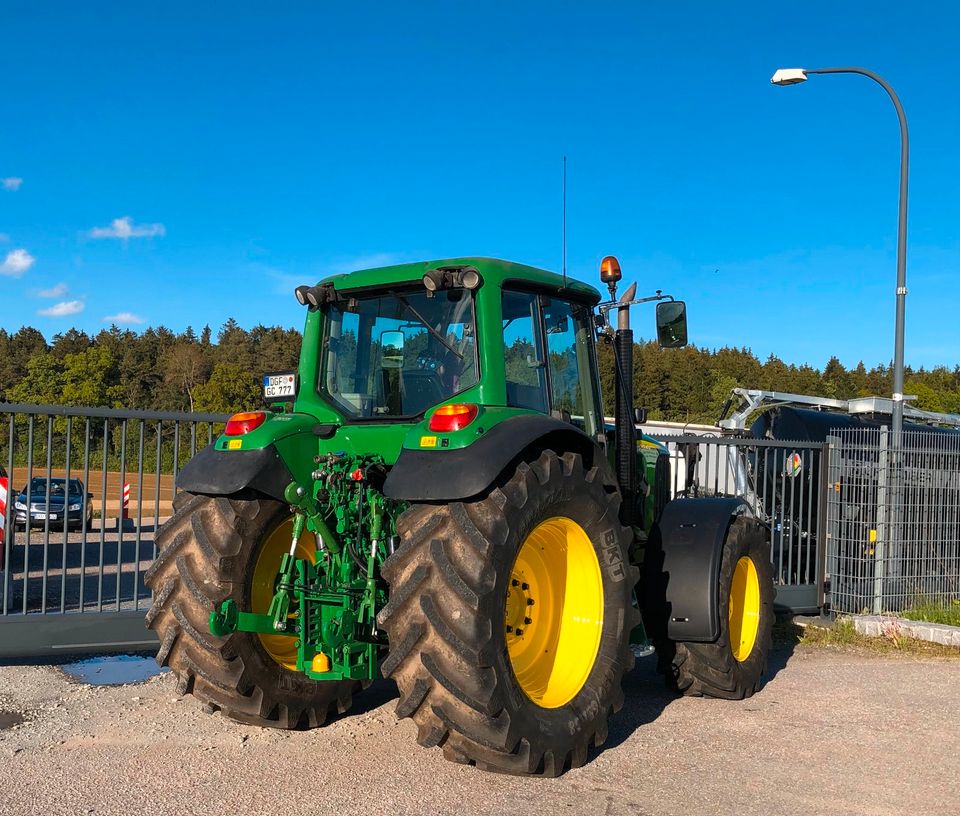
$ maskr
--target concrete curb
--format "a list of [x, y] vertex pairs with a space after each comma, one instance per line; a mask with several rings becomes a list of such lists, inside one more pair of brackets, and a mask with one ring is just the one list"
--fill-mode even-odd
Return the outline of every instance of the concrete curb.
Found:
[[960, 647], [960, 627], [941, 624], [916, 621], [890, 616], [869, 615], [851, 616], [857, 634], [873, 637], [908, 637], [947, 646]]

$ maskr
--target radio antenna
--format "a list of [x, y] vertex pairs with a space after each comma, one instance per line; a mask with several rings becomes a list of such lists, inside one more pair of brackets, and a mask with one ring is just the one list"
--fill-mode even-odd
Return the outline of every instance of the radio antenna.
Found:
[[563, 174], [562, 197], [562, 263], [563, 285], [566, 289], [567, 281], [567, 256], [566, 233], [566, 197], [567, 187], [566, 183], [567, 175], [567, 159], [565, 155], [563, 157]]

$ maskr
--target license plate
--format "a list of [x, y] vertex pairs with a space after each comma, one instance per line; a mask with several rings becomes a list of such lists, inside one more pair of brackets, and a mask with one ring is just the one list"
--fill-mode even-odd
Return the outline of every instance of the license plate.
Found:
[[263, 392], [265, 400], [269, 401], [294, 399], [296, 395], [297, 375], [291, 371], [285, 373], [264, 375], [263, 380]]
[[38, 519], [44, 519], [57, 520], [58, 516], [56, 513], [51, 513], [49, 514], [44, 512], [34, 513]]

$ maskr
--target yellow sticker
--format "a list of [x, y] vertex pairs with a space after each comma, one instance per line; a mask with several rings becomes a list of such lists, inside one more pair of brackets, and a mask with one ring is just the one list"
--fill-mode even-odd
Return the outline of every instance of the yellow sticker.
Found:
[[236, 450], [242, 448], [242, 439], [234, 439], [232, 440], [228, 440], [226, 446], [227, 450]]
[[437, 447], [437, 436], [422, 436], [420, 440], [420, 447]]
[[877, 539], [877, 529], [869, 529], [869, 543], [875, 543]]

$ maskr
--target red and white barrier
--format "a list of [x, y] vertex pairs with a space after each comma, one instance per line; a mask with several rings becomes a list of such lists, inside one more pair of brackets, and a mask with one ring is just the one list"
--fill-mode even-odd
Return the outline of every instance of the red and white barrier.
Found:
[[[4, 529], [6, 518], [6, 509], [8, 494], [8, 479], [4, 476], [0, 476], [0, 532]], [[2, 553], [0, 553], [0, 569], [2, 569]]]
[[[8, 479], [4, 476], [0, 476], [0, 574], [2, 574], [5, 568], [5, 537], [4, 532], [6, 520], [6, 512], [8, 496]], [[0, 582], [0, 611], [3, 611], [4, 595], [4, 587]]]
[[121, 510], [117, 518], [117, 524], [118, 530], [134, 530], [134, 524], [129, 515], [130, 491], [130, 484], [124, 482], [122, 494]]

